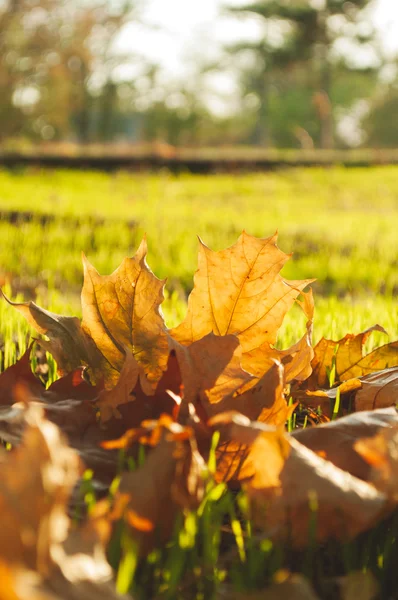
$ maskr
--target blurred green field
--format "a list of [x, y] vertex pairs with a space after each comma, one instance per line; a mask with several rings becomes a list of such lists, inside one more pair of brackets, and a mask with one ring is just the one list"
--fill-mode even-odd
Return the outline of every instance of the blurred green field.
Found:
[[[205, 176], [158, 174], [110, 174], [58, 171], [0, 172], [0, 281], [6, 295], [16, 301], [35, 299], [39, 305], [59, 313], [81, 316], [79, 296], [83, 278], [81, 259], [82, 249], [102, 274], [113, 272], [124, 256], [133, 254], [145, 231], [148, 237], [150, 266], [159, 277], [169, 276], [163, 307], [168, 326], [181, 322], [197, 261], [197, 233], [214, 250], [233, 244], [243, 228], [255, 236], [269, 236], [278, 228], [282, 250], [296, 253], [282, 272], [289, 278], [318, 278], [315, 288], [314, 342], [325, 336], [338, 339], [348, 332], [359, 332], [376, 323], [383, 325], [392, 340], [398, 338], [397, 290], [398, 167], [365, 169], [300, 169], [267, 174]], [[235, 511], [236, 502], [246, 503], [244, 494], [237, 497], [230, 491], [207, 502], [205, 513], [189, 512], [176, 528], [174, 540], [162, 551], [154, 550], [132, 579], [137, 558], [131, 550], [124, 555], [123, 537], [114, 539], [112, 565], [116, 568], [119, 591], [133, 590], [135, 597], [146, 597], [148, 583], [173, 598], [178, 587], [186, 598], [184, 582], [199, 586], [197, 598], [212, 597], [220, 582], [229, 577], [241, 592], [267, 586], [276, 572], [287, 566], [314, 579], [356, 571], [373, 572], [381, 583], [383, 596], [396, 572], [394, 561], [396, 516], [351, 543], [319, 547], [311, 542], [306, 550], [293, 555], [290, 550], [255, 534], [250, 520], [244, 522], [244, 535]], [[0, 299], [0, 372], [12, 364], [27, 349], [32, 333], [22, 315]], [[296, 306], [286, 316], [277, 344], [286, 348], [300, 338], [305, 329], [305, 317]], [[31, 356], [33, 370], [49, 385], [56, 377], [56, 366], [50, 355], [40, 357], [37, 351]], [[237, 557], [228, 559], [228, 573], [222, 568], [231, 550], [222, 555], [220, 531], [230, 519], [234, 538], [229, 542]], [[367, 351], [387, 341], [386, 335], [375, 331], [367, 342]]]
[[[122, 172], [113, 175], [95, 172], [29, 170], [20, 172], [0, 171], [0, 281], [11, 285], [9, 293], [27, 299], [37, 298], [42, 305], [67, 314], [79, 314], [79, 292], [82, 282], [81, 250], [102, 274], [111, 273], [125, 256], [133, 254], [143, 235], [147, 233], [149, 250], [148, 263], [157, 276], [168, 279], [164, 311], [170, 325], [176, 324], [184, 314], [186, 296], [191, 287], [197, 259], [197, 234], [214, 250], [233, 244], [243, 228], [255, 236], [266, 237], [279, 230], [279, 247], [293, 256], [282, 272], [288, 278], [318, 278], [314, 286], [316, 297], [315, 339], [324, 335], [335, 337], [380, 322], [394, 339], [398, 333], [397, 307], [394, 298], [398, 289], [398, 167], [378, 167], [363, 169], [332, 168], [294, 169], [271, 173], [224, 175], [172, 175], [168, 172], [133, 174]], [[287, 320], [281, 335], [281, 345], [297, 338], [297, 330], [302, 330], [302, 317], [294, 312]], [[1, 334], [4, 340], [4, 327], [10, 328], [10, 309], [2, 303], [0, 323]]]

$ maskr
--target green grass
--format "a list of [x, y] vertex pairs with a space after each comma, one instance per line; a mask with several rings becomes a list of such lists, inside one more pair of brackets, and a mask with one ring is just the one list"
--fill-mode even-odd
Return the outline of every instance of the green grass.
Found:
[[[168, 277], [166, 300], [162, 307], [170, 328], [182, 320], [196, 265], [197, 249], [196, 233], [215, 250], [234, 243], [242, 229], [265, 238], [279, 228], [281, 249], [296, 254], [283, 272], [288, 278], [317, 278], [315, 298], [314, 341], [326, 336], [337, 340], [349, 332], [359, 332], [376, 323], [383, 325], [392, 339], [398, 339], [398, 310], [395, 295], [398, 285], [398, 167], [368, 169], [301, 169], [268, 174], [203, 176], [158, 174], [129, 175], [56, 171], [0, 172], [0, 210], [24, 210], [32, 213], [32, 221], [15, 226], [4, 219], [0, 224], [0, 273], [7, 295], [18, 301], [34, 298], [39, 305], [67, 315], [81, 315], [78, 293], [82, 283], [81, 253], [82, 249], [102, 274], [113, 272], [124, 256], [133, 254], [144, 232], [148, 234], [150, 266], [159, 277]], [[325, 578], [357, 570], [373, 572], [382, 585], [382, 597], [398, 585], [395, 558], [397, 550], [396, 516], [348, 544], [329, 543], [319, 548], [312, 544], [302, 553], [295, 552], [286, 544], [276, 544], [254, 532], [245, 512], [245, 495], [235, 496], [223, 487], [210, 487], [199, 511], [183, 514], [168, 545], [140, 561], [126, 532], [116, 531], [108, 555], [116, 571], [119, 591], [131, 591], [138, 600], [152, 597], [213, 599], [226, 579], [238, 590], [255, 590], [267, 585], [281, 567], [308, 574], [322, 596]], [[14, 363], [27, 347], [32, 332], [21, 315], [0, 300], [0, 371]], [[295, 308], [286, 317], [277, 344], [286, 348], [304, 334], [304, 316]], [[368, 349], [387, 341], [387, 337], [375, 332], [368, 343]], [[37, 214], [55, 215], [55, 220], [43, 227], [36, 219]], [[94, 503], [88, 479], [83, 481], [83, 493]], [[102, 224], [93, 226], [93, 219], [105, 219]], [[50, 363], [50, 381], [54, 376], [54, 365]], [[75, 217], [75, 225], [68, 224], [67, 217]]]
[[[366, 298], [359, 298], [315, 297], [314, 337], [314, 344], [323, 336], [338, 340], [348, 333], [358, 333], [377, 323], [385, 328], [387, 335], [374, 331], [365, 348], [370, 352], [373, 348], [398, 338], [398, 305], [393, 297], [384, 297], [380, 295], [370, 295]], [[15, 362], [25, 351], [31, 336], [35, 337], [36, 333], [28, 326], [23, 316], [5, 302], [0, 300], [0, 370], [6, 368]], [[57, 313], [81, 317], [80, 299], [72, 293], [71, 300], [53, 288], [50, 292], [36, 298], [36, 303]], [[298, 340], [305, 331], [305, 317], [298, 308], [294, 307], [286, 316], [278, 337], [278, 347], [287, 348]], [[184, 317], [186, 309], [186, 303], [175, 292], [167, 295], [163, 305], [163, 311], [167, 325], [171, 328], [180, 323]], [[16, 301], [24, 301], [24, 296], [20, 293], [13, 297], [10, 286], [6, 285], [3, 289], [8, 297]]]
[[[22, 299], [35, 299], [40, 305], [60, 313], [81, 316], [79, 296], [82, 283], [81, 250], [85, 253], [102, 274], [111, 273], [125, 256], [134, 254], [143, 234], [147, 232], [149, 249], [148, 261], [157, 276], [168, 278], [163, 309], [169, 327], [182, 321], [197, 262], [197, 233], [211, 248], [218, 249], [233, 244], [243, 228], [253, 235], [268, 236], [279, 228], [279, 245], [286, 252], [294, 252], [293, 259], [284, 267], [283, 274], [291, 278], [318, 278], [314, 285], [316, 309], [314, 327], [314, 341], [326, 336], [337, 339], [349, 332], [358, 332], [376, 323], [383, 325], [393, 340], [398, 337], [398, 311], [395, 296], [398, 280], [397, 258], [398, 248], [398, 167], [380, 167], [369, 169], [296, 169], [277, 173], [215, 176], [119, 173], [115, 175], [89, 172], [53, 171], [0, 172], [0, 211], [23, 210], [33, 214], [30, 222], [14, 225], [3, 219], [0, 223], [0, 279], [11, 284], [8, 295]], [[0, 345], [5, 365], [11, 364], [27, 344], [22, 343], [29, 331], [22, 317], [3, 302], [0, 306]], [[300, 311], [292, 311], [286, 318], [277, 344], [285, 348], [296, 340], [304, 329], [304, 318]], [[40, 214], [54, 216], [54, 221], [42, 226], [37, 218]], [[374, 335], [369, 344], [383, 343], [382, 336]], [[93, 225], [95, 219], [103, 219], [102, 224]], [[67, 219], [74, 217], [73, 226]]]
[[[284, 274], [291, 278], [317, 277], [316, 290], [324, 294], [394, 293], [398, 288], [398, 270], [396, 266], [398, 251], [398, 167], [378, 167], [370, 169], [295, 169], [283, 172], [251, 175], [221, 175], [215, 176], [123, 173], [111, 175], [101, 173], [60, 171], [0, 172], [0, 209], [21, 209], [35, 213], [59, 216], [58, 220], [43, 228], [36, 220], [15, 227], [4, 221], [0, 223], [0, 274], [13, 276], [17, 289], [31, 290], [41, 284], [63, 290], [71, 286], [79, 287], [82, 275], [80, 252], [84, 251], [100, 272], [109, 274], [124, 257], [134, 252], [143, 234], [147, 232], [149, 249], [148, 262], [158, 277], [168, 277], [170, 288], [184, 293], [191, 287], [197, 252], [196, 233], [212, 248], [219, 249], [232, 244], [243, 229], [254, 235], [266, 237], [279, 230], [279, 245], [286, 252], [294, 252], [293, 258], [284, 269]], [[106, 218], [106, 223], [93, 228], [91, 218]], [[77, 225], [69, 226], [64, 219], [68, 215], [78, 218]]]

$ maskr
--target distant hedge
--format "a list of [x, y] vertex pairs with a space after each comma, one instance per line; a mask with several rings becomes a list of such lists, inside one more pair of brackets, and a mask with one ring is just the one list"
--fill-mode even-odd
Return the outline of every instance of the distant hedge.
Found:
[[164, 144], [150, 144], [139, 146], [99, 145], [81, 146], [56, 144], [22, 149], [0, 149], [0, 166], [7, 168], [34, 167], [88, 169], [107, 171], [125, 169], [137, 171], [144, 170], [155, 170], [166, 168], [173, 172], [188, 171], [195, 173], [227, 172], [245, 170], [269, 170], [297, 166], [324, 166], [341, 165], [349, 167], [365, 167], [369, 166], [398, 164], [398, 149], [324, 150], [272, 150], [253, 147], [218, 147], [194, 149], [190, 148], [177, 148]]

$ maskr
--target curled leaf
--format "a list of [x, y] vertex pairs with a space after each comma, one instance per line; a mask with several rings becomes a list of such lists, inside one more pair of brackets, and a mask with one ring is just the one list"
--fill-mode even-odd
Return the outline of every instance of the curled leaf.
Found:
[[159, 308], [163, 298], [164, 282], [155, 277], [146, 262], [147, 245], [144, 238], [134, 258], [125, 258], [119, 267], [110, 276], [101, 276], [85, 257], [83, 258], [84, 268], [84, 283], [82, 291], [82, 330], [90, 337], [101, 354], [101, 361], [97, 367], [97, 376], [103, 376], [109, 388], [117, 382], [125, 360], [125, 349], [129, 349], [137, 362], [141, 366], [149, 382], [156, 383], [161, 377], [167, 366], [168, 354], [168, 344], [165, 324]]
[[13, 303], [3, 295], [7, 302], [16, 308], [39, 333], [50, 338], [41, 342], [44, 348], [53, 354], [61, 376], [83, 365], [88, 366], [95, 381], [104, 381], [106, 388], [112, 388], [117, 382], [125, 360], [125, 352], [128, 348], [143, 370], [141, 374], [142, 386], [145, 387], [148, 383], [154, 387], [167, 367], [168, 353], [168, 337], [160, 308], [163, 297], [164, 282], [157, 279], [148, 266], [145, 259], [147, 250], [145, 238], [133, 258], [125, 258], [120, 266], [110, 276], [101, 276], [84, 256], [84, 282], [82, 292], [82, 323], [78, 318], [61, 316], [38, 307], [35, 303]]
[[361, 378], [361, 388], [356, 392], [354, 402], [355, 410], [361, 411], [366, 410], [372, 410], [385, 407], [396, 406], [398, 401], [398, 367], [393, 367], [369, 375]]
[[392, 427], [387, 429], [381, 429], [375, 436], [359, 440], [355, 444], [355, 449], [371, 467], [371, 473], [370, 478], [375, 487], [387, 494], [392, 501], [398, 502], [398, 423]]
[[68, 317], [56, 314], [41, 308], [33, 302], [21, 303], [15, 303], [10, 301], [0, 289], [1, 294], [7, 302], [22, 314], [26, 318], [27, 322], [41, 334], [47, 336], [49, 340], [41, 340], [40, 342], [43, 347], [52, 354], [57, 363], [58, 368], [60, 375], [66, 374], [83, 365], [96, 366], [100, 360], [100, 356], [92, 341], [81, 328], [81, 324], [79, 319], [75, 317]]
[[250, 500], [250, 512], [254, 522], [270, 536], [284, 539], [287, 535], [294, 545], [301, 547], [307, 546], [309, 535], [315, 535], [317, 541], [333, 538], [346, 540], [371, 527], [392, 509], [386, 495], [376, 490], [374, 486], [353, 476], [346, 471], [337, 467], [329, 461], [322, 458], [290, 436], [259, 423], [251, 423], [246, 419], [239, 416], [238, 420], [232, 418], [229, 430], [223, 432], [236, 443], [244, 443], [247, 448], [245, 463], [250, 466], [249, 476], [245, 483], [245, 488]]
[[398, 367], [393, 367], [361, 377], [349, 379], [337, 386], [328, 390], [305, 391], [294, 389], [292, 394], [295, 399], [306, 405], [315, 405], [321, 407], [322, 413], [331, 418], [333, 406], [338, 392], [342, 401], [346, 406], [350, 406], [351, 410], [360, 411], [375, 410], [395, 406], [397, 405], [398, 378]]
[[367, 438], [383, 430], [388, 430], [398, 424], [398, 413], [392, 408], [372, 411], [364, 411], [352, 414], [320, 426], [296, 430], [291, 435], [302, 444], [329, 460], [336, 466], [363, 480], [369, 480], [370, 474], [369, 464], [356, 452], [356, 442], [362, 438]]
[[364, 344], [373, 331], [386, 332], [379, 324], [374, 326], [359, 334], [348, 334], [337, 342], [323, 338], [314, 348], [314, 357], [312, 363], [313, 372], [307, 383], [307, 389], [327, 388], [329, 384], [329, 378], [328, 374], [334, 362], [336, 371], [335, 381], [342, 381], [363, 376], [398, 364], [398, 343], [394, 342], [380, 347], [376, 349], [368, 355], [364, 356]]

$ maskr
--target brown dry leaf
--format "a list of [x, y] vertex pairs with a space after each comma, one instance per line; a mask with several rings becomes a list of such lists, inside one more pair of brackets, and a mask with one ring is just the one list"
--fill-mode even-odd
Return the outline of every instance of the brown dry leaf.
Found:
[[144, 391], [141, 386], [141, 381], [139, 377], [139, 368], [131, 352], [127, 352], [125, 364], [123, 368], [118, 382], [113, 389], [100, 391], [96, 403], [100, 410], [100, 418], [106, 429], [107, 437], [116, 437], [121, 435], [128, 429], [139, 427], [142, 421], [156, 419], [163, 413], [172, 414], [176, 407], [175, 401], [168, 392], [170, 390], [176, 394], [180, 392], [181, 378], [179, 366], [175, 353], [171, 352], [168, 361], [167, 368], [157, 386], [155, 392], [151, 389]]
[[[11, 567], [0, 561], [0, 579], [1, 583], [0, 592], [0, 600], [22, 600], [22, 596], [17, 594], [15, 587], [15, 582], [16, 574], [13, 569], [9, 568]], [[44, 600], [38, 598], [32, 593], [30, 597], [34, 600]]]
[[345, 399], [347, 402], [354, 397], [354, 393], [362, 387], [361, 380], [360, 378], [353, 378], [345, 381], [339, 385], [331, 389], [310, 391], [311, 390], [303, 390], [296, 387], [291, 390], [291, 394], [294, 400], [307, 406], [315, 406], [321, 409], [322, 415], [331, 420], [335, 401], [337, 397], [337, 392], [340, 392], [341, 404], [344, 404]]
[[289, 411], [284, 394], [284, 369], [280, 362], [274, 361], [271, 367], [260, 380], [259, 379], [253, 387], [245, 386], [230, 397], [227, 397], [217, 405], [216, 411], [214, 405], [209, 412], [211, 416], [226, 410], [233, 411], [237, 411], [253, 420], [257, 420], [264, 423], [277, 426], [283, 426], [286, 422]]
[[11, 405], [15, 400], [13, 391], [16, 385], [23, 385], [32, 395], [41, 394], [44, 389], [42, 384], [38, 378], [33, 373], [31, 368], [30, 357], [32, 346], [32, 344], [19, 360], [0, 374], [0, 405]]
[[[318, 542], [331, 538], [346, 540], [354, 537], [362, 531], [370, 528], [383, 517], [388, 508], [386, 497], [376, 491], [374, 487], [342, 470], [317, 455], [291, 438], [290, 443], [291, 452], [279, 474], [281, 483], [279, 488], [255, 487], [249, 484], [247, 489], [251, 502], [252, 517], [258, 525], [268, 531], [285, 536], [290, 529], [293, 544], [302, 547], [307, 546], [311, 522], [316, 519], [316, 537]], [[262, 444], [255, 442], [252, 447], [251, 456], [257, 471], [267, 471], [266, 455]]]
[[244, 484], [250, 501], [250, 510], [254, 523], [270, 536], [283, 539], [288, 535], [295, 547], [303, 547], [307, 546], [312, 523], [316, 523], [316, 538], [318, 542], [331, 538], [346, 540], [371, 527], [392, 509], [386, 495], [376, 490], [374, 486], [355, 477], [322, 458], [290, 436], [259, 423], [252, 423], [240, 416], [239, 420], [232, 418], [232, 425], [228, 432], [228, 423], [224, 425], [223, 434], [240, 443], [250, 446], [246, 460], [255, 474]]
[[44, 580], [35, 573], [28, 571], [17, 571], [15, 575], [15, 582], [14, 587], [18, 595], [17, 600], [131, 600], [131, 596], [122, 596], [116, 592], [113, 584], [109, 582], [97, 582], [93, 580], [89, 580], [80, 582], [69, 582], [61, 573], [53, 574], [50, 580]]
[[398, 367], [392, 367], [360, 378], [361, 388], [356, 392], [354, 400], [354, 406], [356, 411], [371, 410], [391, 406], [396, 406], [398, 402]]
[[[167, 415], [157, 421], [145, 424], [136, 433], [142, 443], [146, 442], [155, 447], [146, 458], [145, 465], [132, 472], [126, 472], [122, 474], [119, 487], [115, 497], [111, 517], [116, 520], [124, 518], [140, 548], [142, 554], [148, 553], [156, 540], [163, 543], [169, 538], [173, 530], [176, 515], [183, 508], [196, 508], [204, 495], [206, 466], [197, 449], [192, 430], [175, 423]], [[130, 439], [134, 441], [133, 431]]]
[[[71, 447], [75, 449], [88, 468], [93, 469], [95, 474], [93, 482], [98, 492], [103, 493], [108, 487], [116, 473], [118, 461], [116, 453], [107, 452], [99, 447], [99, 443], [106, 437], [106, 433], [99, 428], [96, 420], [95, 411], [88, 401], [77, 401], [72, 399], [51, 404], [46, 404], [45, 400], [31, 400], [25, 389], [18, 391], [21, 395], [21, 401], [10, 406], [0, 407], [0, 437], [13, 445], [18, 445], [23, 437], [26, 427], [25, 414], [27, 407], [44, 409], [49, 420], [59, 425], [67, 435]], [[81, 503], [81, 497], [77, 494], [73, 499], [72, 504]]]
[[398, 415], [395, 409], [390, 408], [371, 411], [366, 411], [355, 413], [316, 427], [310, 427], [294, 431], [291, 435], [302, 444], [329, 460], [336, 466], [363, 480], [369, 480], [370, 474], [369, 464], [355, 450], [357, 441], [362, 438], [367, 438], [383, 430], [390, 430], [393, 426], [398, 425]]
[[132, 400], [131, 394], [138, 382], [140, 373], [140, 368], [131, 351], [127, 350], [123, 367], [116, 385], [112, 389], [101, 391], [97, 399], [97, 405], [100, 410], [101, 423], [105, 423], [113, 417], [118, 418], [123, 418], [119, 409], [122, 405], [126, 404]]
[[364, 357], [363, 348], [365, 343], [372, 331], [386, 332], [380, 325], [376, 325], [357, 335], [348, 334], [339, 341], [334, 341], [323, 338], [314, 348], [315, 355], [312, 362], [313, 373], [306, 383], [307, 389], [327, 388], [329, 384], [328, 371], [332, 366], [334, 359], [336, 366], [336, 381], [344, 381], [352, 378], [356, 378], [390, 367], [398, 365], [398, 342], [389, 343], [376, 349]]
[[126, 349], [130, 350], [136, 360], [143, 370], [140, 376], [142, 387], [155, 386], [167, 367], [168, 355], [168, 336], [160, 309], [163, 298], [164, 283], [155, 277], [145, 261], [147, 248], [145, 238], [133, 258], [126, 258], [111, 276], [101, 276], [84, 257], [84, 283], [82, 291], [82, 306], [83, 320], [54, 314], [39, 307], [34, 303], [13, 303], [3, 295], [8, 302], [24, 315], [27, 320], [40, 334], [48, 336], [49, 341], [44, 340], [40, 343], [45, 349], [52, 353], [57, 363], [60, 374], [65, 374], [82, 365], [88, 366], [96, 382], [104, 381], [106, 387], [111, 388], [117, 383], [125, 358]]
[[43, 418], [42, 411], [32, 406], [24, 415], [27, 426], [24, 433], [21, 445], [11, 452], [2, 456], [0, 486], [0, 513], [1, 517], [0, 538], [0, 559], [9, 564], [20, 564], [44, 574], [49, 570], [52, 562], [51, 552], [54, 545], [60, 544], [66, 539], [69, 521], [66, 515], [66, 507], [73, 488], [78, 479], [80, 466], [77, 454], [67, 446], [57, 427]]
[[[36, 572], [24, 569], [20, 567], [16, 568], [5, 565], [1, 565], [0, 570], [1, 583], [0, 592], [0, 600], [61, 600], [61, 597], [49, 590], [44, 590], [43, 578]], [[66, 600], [73, 600], [69, 598]]]
[[306, 331], [304, 335], [296, 344], [285, 350], [279, 350], [271, 346], [267, 343], [254, 351], [254, 355], [248, 352], [245, 359], [249, 362], [253, 359], [255, 364], [262, 365], [262, 369], [270, 368], [275, 361], [281, 361], [284, 367], [284, 375], [285, 383], [298, 382], [306, 380], [312, 374], [312, 368], [311, 364], [314, 356], [314, 351], [312, 345], [312, 335], [314, 311], [314, 301], [311, 287], [308, 292], [301, 291], [300, 296], [296, 298], [295, 302], [300, 306], [307, 318]]
[[111, 569], [106, 560], [103, 547], [93, 535], [87, 536], [86, 530], [92, 529], [91, 523], [80, 531], [74, 530], [65, 543], [65, 549], [59, 546], [54, 553], [56, 559], [50, 572], [46, 575], [27, 569], [20, 565], [8, 565], [0, 562], [0, 600], [119, 600], [131, 598], [117, 594], [111, 581]]
[[292, 390], [292, 395], [295, 400], [300, 402], [305, 405], [313, 406], [315, 405], [320, 407], [324, 415], [331, 417], [334, 400], [336, 399], [337, 391], [339, 391], [342, 403], [350, 404], [350, 410], [359, 411], [373, 410], [396, 406], [398, 401], [398, 367], [392, 367], [387, 369], [373, 373], [364, 377], [349, 379], [332, 389], [311, 391], [296, 389]]
[[[122, 429], [138, 427], [142, 420], [155, 419], [163, 413], [172, 414], [177, 405], [168, 392], [178, 395], [182, 386], [182, 404], [179, 410], [179, 421], [184, 422], [189, 416], [188, 406], [191, 402], [198, 406], [198, 402], [217, 403], [227, 396], [231, 395], [254, 378], [240, 367], [241, 348], [235, 335], [221, 337], [210, 334], [186, 347], [170, 339], [170, 353], [168, 359], [167, 369], [154, 390], [149, 386], [143, 391], [139, 378], [140, 368], [131, 353], [127, 351], [125, 363], [118, 382], [114, 388], [100, 393], [97, 403], [100, 409], [101, 419], [112, 435], [121, 435]], [[123, 423], [109, 422], [113, 418], [118, 419], [123, 418]], [[201, 416], [207, 421], [207, 413]]]
[[[138, 409], [137, 395], [136, 387], [142, 393], [138, 395], [148, 397], [142, 390], [140, 383], [140, 376], [141, 370], [131, 351], [127, 349], [124, 364], [115, 387], [107, 390], [102, 390], [99, 395], [96, 403], [100, 411], [100, 418], [102, 423], [105, 423], [114, 417], [119, 420], [123, 417], [120, 411], [120, 407], [130, 402], [134, 402], [134, 408]], [[137, 410], [137, 415], [140, 421], [129, 427], [138, 426], [144, 417], [140, 418], [140, 411]], [[149, 389], [149, 394], [153, 395], [152, 389]]]
[[[81, 436], [90, 426], [96, 424], [96, 411], [92, 403], [101, 390], [102, 386], [91, 386], [83, 377], [84, 369], [78, 368], [52, 383], [47, 391], [42, 383], [32, 372], [29, 358], [30, 348], [26, 353], [13, 365], [0, 374], [0, 403], [3, 407], [0, 413], [0, 431], [2, 438], [15, 444], [15, 440], [7, 439], [6, 423], [8, 414], [12, 414], [7, 409], [12, 407], [15, 402], [27, 403], [33, 401], [40, 404], [45, 409], [47, 418], [57, 425], [71, 438]], [[21, 405], [22, 414], [24, 409]]]
[[205, 421], [212, 413], [212, 407], [217, 411], [217, 406], [227, 398], [232, 397], [238, 390], [242, 390], [255, 379], [241, 368], [241, 347], [238, 338], [232, 335], [218, 336], [211, 333], [188, 346], [184, 346], [171, 339], [170, 346], [175, 352], [181, 372], [181, 381], [183, 388], [183, 400], [180, 413], [180, 421], [188, 417], [188, 405], [191, 403], [204, 409], [204, 415]]
[[344, 576], [337, 578], [334, 580], [337, 584], [339, 588], [341, 600], [376, 600], [380, 598], [380, 591], [378, 583], [374, 575], [369, 571], [366, 572], [354, 571]]
[[69, 443], [74, 446], [78, 440], [83, 438], [91, 428], [95, 427], [97, 422], [96, 411], [93, 402], [101, 390], [101, 386], [93, 386], [87, 383], [83, 377], [83, 368], [78, 368], [62, 378], [53, 382], [47, 390], [42, 390], [41, 394], [31, 394], [29, 399], [41, 402], [45, 409], [47, 418], [61, 428], [62, 432], [68, 436]]
[[184, 345], [188, 345], [212, 332], [219, 336], [233, 334], [238, 336], [242, 347], [242, 368], [261, 377], [269, 365], [266, 349], [275, 344], [278, 330], [286, 313], [302, 290], [313, 280], [289, 281], [282, 278], [279, 272], [289, 257], [276, 246], [276, 235], [266, 239], [255, 238], [243, 232], [236, 244], [225, 250], [215, 252], [211, 250], [200, 241], [198, 269], [194, 278], [194, 288], [189, 298], [187, 316], [181, 324], [170, 332], [177, 341]]
[[348, 370], [344, 372], [341, 378], [344, 380], [353, 377], [364, 376], [391, 367], [398, 366], [398, 342], [396, 341], [377, 348], [360, 360]]
[[146, 262], [147, 246], [145, 238], [133, 258], [125, 258], [117, 269], [110, 276], [101, 276], [84, 256], [84, 283], [82, 291], [82, 329], [94, 342], [101, 354], [101, 361], [98, 367], [97, 378], [103, 376], [108, 387], [115, 385], [125, 360], [125, 350], [129, 349], [137, 362], [143, 369], [149, 382], [153, 384], [159, 381], [167, 366], [168, 356], [168, 338], [164, 321], [160, 311], [160, 305], [163, 300], [164, 281], [159, 280], [152, 272]]
[[113, 572], [106, 558], [105, 545], [109, 538], [111, 531], [110, 525], [102, 515], [97, 519], [94, 514], [83, 526], [71, 530], [64, 544], [55, 548], [53, 552], [54, 559], [58, 568], [45, 580], [43, 589], [56, 593], [59, 598], [67, 600], [112, 600], [131, 599], [131, 596], [121, 596], [116, 593], [113, 581]]
[[396, 423], [393, 427], [380, 430], [377, 434], [372, 437], [358, 440], [355, 444], [355, 449], [371, 467], [371, 472], [370, 479], [375, 487], [387, 494], [390, 499], [394, 502], [398, 502], [398, 426]]
[[[284, 385], [283, 376], [283, 368], [280, 363], [275, 362], [273, 366], [255, 386], [242, 393], [226, 398], [217, 405], [205, 405], [207, 414], [212, 417], [209, 422], [210, 427], [216, 427], [223, 423], [224, 415], [238, 415], [283, 429], [289, 414], [290, 409], [287, 405], [283, 392]], [[246, 479], [254, 474], [253, 464], [247, 460], [248, 452], [248, 444], [235, 442], [232, 434], [222, 435], [220, 443], [216, 450], [217, 464], [216, 480], [221, 481], [229, 481], [232, 486], [239, 481]]]
[[36, 405], [45, 410], [46, 418], [61, 428], [63, 433], [67, 435], [69, 443], [79, 454], [84, 459], [86, 466], [95, 470], [96, 481], [110, 482], [114, 476], [117, 465], [117, 457], [112, 454], [101, 449], [98, 445], [108, 434], [99, 427], [97, 419], [97, 412], [94, 402], [102, 388], [98, 386], [92, 386], [84, 380], [82, 368], [75, 370], [64, 377], [56, 381], [46, 390], [41, 382], [32, 373], [27, 352], [16, 364], [0, 374], [0, 435], [3, 440], [15, 445], [19, 444], [26, 426], [25, 412], [28, 405]]
[[235, 592], [227, 587], [221, 589], [217, 596], [217, 600], [319, 600], [319, 598], [306, 578], [299, 574], [292, 574], [288, 573], [281, 581], [277, 581], [273, 583], [266, 588], [260, 591], [250, 592]]
[[288, 383], [294, 381], [304, 381], [312, 374], [312, 362], [314, 355], [314, 351], [312, 345], [312, 335], [314, 311], [314, 302], [312, 288], [307, 292], [301, 292], [302, 299], [296, 297], [296, 303], [299, 304], [307, 318], [306, 331], [302, 339], [290, 348], [279, 353], [279, 357], [284, 366], [284, 372], [285, 382]]
[[0, 293], [6, 301], [23, 315], [31, 326], [35, 328], [39, 333], [48, 337], [50, 341], [40, 340], [40, 345], [52, 354], [57, 363], [59, 374], [64, 375], [84, 364], [94, 367], [99, 363], [101, 356], [92, 341], [82, 330], [80, 320], [75, 317], [67, 317], [50, 312], [37, 306], [34, 302], [20, 303], [12, 303], [0, 289]]
[[222, 440], [229, 440], [217, 448], [217, 469], [216, 476], [217, 480], [229, 480], [245, 482], [254, 480], [261, 481], [264, 477], [263, 470], [258, 471], [255, 456], [252, 452], [252, 447], [255, 441], [263, 434], [263, 440], [258, 443], [266, 449], [266, 461], [271, 467], [265, 474], [267, 485], [274, 487], [280, 485], [279, 474], [290, 452], [290, 447], [283, 428], [278, 428], [252, 420], [239, 413], [231, 411], [217, 415], [209, 421], [209, 425], [215, 430], [220, 431]]
[[[40, 577], [36, 572], [19, 569], [11, 571], [11, 592], [15, 595], [11, 596], [3, 596], [1, 595], [4, 590], [0, 591], [0, 600], [124, 600], [131, 600], [131, 596], [122, 596], [115, 591], [114, 586], [109, 582], [98, 582], [91, 580], [76, 582], [69, 581], [59, 572], [54, 573], [49, 580]], [[85, 558], [79, 555], [80, 559]]]
[[72, 491], [78, 481], [81, 465], [77, 454], [67, 446], [58, 428], [43, 417], [43, 410], [38, 406], [31, 404], [24, 409], [23, 418], [25, 425], [21, 445], [9, 452], [3, 452], [0, 463], [0, 572], [2, 576], [0, 598], [10, 600], [109, 600], [118, 598], [111, 583], [112, 571], [105, 557], [104, 543], [107, 533], [99, 523], [91, 521], [81, 529], [71, 528], [67, 510]]

